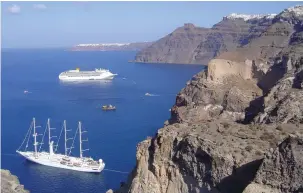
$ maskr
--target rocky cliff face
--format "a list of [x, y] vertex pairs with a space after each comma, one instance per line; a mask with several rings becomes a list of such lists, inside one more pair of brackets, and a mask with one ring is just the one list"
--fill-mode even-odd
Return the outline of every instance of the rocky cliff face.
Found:
[[303, 113], [302, 101], [303, 69], [302, 48], [303, 44], [301, 36], [302, 28], [302, 20], [300, 15], [303, 11], [303, 6], [285, 9], [272, 20], [272, 26], [288, 26], [289, 32], [288, 36], [270, 37], [276, 42], [280, 42], [281, 48], [274, 47], [257, 48], [256, 44], [262, 42], [263, 34], [253, 38], [247, 47], [238, 48], [236, 52], [227, 52], [210, 61], [207, 70], [196, 75], [190, 80], [177, 96], [176, 102], [171, 111], [171, 119], [159, 130], [155, 136], [140, 143], [137, 148], [137, 163], [128, 180], [120, 189], [114, 192], [121, 193], [172, 193], [208, 193], [238, 193], [242, 192], [249, 193], [254, 192], [275, 193], [290, 192], [297, 193], [303, 191]]
[[231, 14], [230, 16], [224, 17], [222, 21], [216, 24], [211, 29], [197, 27], [192, 24], [186, 24], [182, 27], [178, 28], [174, 32], [155, 42], [150, 46], [144, 49], [137, 54], [135, 61], [138, 62], [167, 63], [196, 64], [207, 64], [209, 60], [219, 55], [224, 52], [234, 50], [238, 47], [245, 45], [252, 39], [259, 36], [261, 34], [272, 24], [272, 15], [259, 15], [255, 16], [241, 15], [240, 16]]
[[20, 183], [17, 177], [11, 174], [10, 171], [1, 169], [1, 192], [4, 193], [29, 193], [29, 191], [25, 190], [22, 184], [21, 186]]
[[294, 137], [288, 137], [273, 152], [269, 152], [265, 157], [252, 183], [245, 189], [244, 193], [257, 193], [262, 192], [266, 193], [275, 192], [279, 193], [282, 192], [303, 192], [303, 139]]
[[141, 51], [136, 55], [135, 62], [141, 62], [170, 63], [196, 63], [193, 57], [195, 49], [197, 48], [200, 43], [205, 37], [205, 36], [210, 29], [197, 27], [192, 24], [185, 24], [184, 26], [177, 29], [173, 32], [165, 37], [152, 44], [152, 45]]
[[187, 85], [177, 96], [176, 103], [172, 109], [172, 115], [170, 121], [171, 123], [189, 121], [187, 122], [209, 120], [215, 118], [222, 118], [230, 120], [239, 121], [245, 119], [245, 109], [249, 107], [251, 101], [262, 95], [261, 89], [256, 86], [255, 82], [251, 77], [252, 67], [250, 63], [247, 64], [234, 62], [227, 60], [217, 59], [211, 61], [208, 66], [208, 70], [200, 73], [193, 77], [191, 81], [187, 83]]
[[[167, 126], [159, 130], [156, 136], [152, 139], [148, 139], [140, 143], [137, 148], [137, 165], [130, 176], [130, 180], [116, 192], [122, 193], [127, 192], [140, 193], [138, 192], [155, 193], [180, 193], [189, 192], [193, 193], [222, 192], [242, 192], [254, 179], [255, 175], [259, 168], [264, 166], [267, 162], [263, 160], [264, 154], [270, 151], [287, 136], [289, 132], [300, 131], [302, 134], [303, 128], [288, 127], [289, 125], [282, 126], [278, 129], [272, 126], [266, 126], [261, 128], [245, 126], [231, 122], [212, 121], [198, 124], [175, 124]], [[298, 162], [298, 172], [301, 167]]]

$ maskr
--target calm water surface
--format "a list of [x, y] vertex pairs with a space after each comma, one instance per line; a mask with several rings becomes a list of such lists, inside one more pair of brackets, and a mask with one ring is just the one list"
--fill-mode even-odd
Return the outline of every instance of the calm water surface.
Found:
[[[63, 120], [67, 120], [67, 127], [73, 130], [69, 137], [73, 137], [77, 127], [77, 121], [82, 121], [84, 127], [88, 132], [89, 143], [85, 143], [85, 148], [89, 147], [90, 151], [83, 154], [97, 158], [102, 158], [106, 164], [106, 169], [130, 172], [135, 165], [135, 155], [137, 143], [154, 134], [170, 116], [169, 108], [174, 104], [176, 95], [189, 79], [195, 74], [202, 70], [203, 66], [160, 64], [140, 64], [128, 63], [134, 56], [135, 52], [68, 52], [61, 50], [2, 50], [2, 89], [1, 100], [2, 120], [1, 124], [2, 134], [2, 146], [1, 167], [9, 170], [19, 177], [20, 182], [32, 193], [52, 193], [105, 192], [108, 188], [118, 188], [121, 181], [125, 181], [128, 174], [120, 173], [106, 170], [99, 174], [92, 174], [55, 168], [33, 164], [16, 155], [15, 151], [21, 144], [33, 117], [36, 117], [37, 125], [41, 125], [37, 132], [43, 134], [47, 119], [51, 117], [51, 126], [56, 128], [53, 133], [59, 137]], [[107, 68], [118, 75], [112, 82], [92, 82], [72, 83], [60, 82], [58, 78], [59, 72], [80, 67], [81, 70], [91, 70], [95, 68]], [[118, 109], [114, 112], [104, 112], [99, 107], [105, 104], [114, 104]], [[75, 144], [72, 155], [79, 156], [79, 145]], [[63, 137], [59, 146], [59, 151], [63, 152]], [[147, 92], [157, 95], [150, 97], [143, 95]], [[24, 94], [24, 90], [28, 90], [29, 94]]]

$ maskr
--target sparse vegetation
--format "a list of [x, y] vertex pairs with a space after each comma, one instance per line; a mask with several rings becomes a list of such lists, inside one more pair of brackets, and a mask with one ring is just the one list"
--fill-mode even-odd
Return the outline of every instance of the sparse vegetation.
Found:
[[218, 157], [214, 156], [213, 159], [214, 163], [218, 166], [222, 166], [224, 163], [224, 158], [220, 157]]
[[229, 123], [225, 122], [222, 123], [222, 124], [225, 129], [228, 129], [230, 125]]
[[277, 144], [273, 141], [268, 142], [270, 143], [270, 147], [272, 148], [276, 148], [277, 146]]
[[273, 133], [269, 133], [265, 131], [260, 137], [261, 140], [267, 141], [271, 141], [275, 139], [275, 137]]
[[287, 135], [287, 132], [283, 131], [280, 133], [283, 135]]
[[249, 152], [251, 152], [253, 149], [254, 148], [250, 145], [249, 145], [245, 147], [245, 150]]
[[256, 150], [256, 152], [255, 152], [257, 156], [262, 156], [263, 154], [260, 150]]
[[242, 156], [245, 156], [246, 154], [244, 150], [242, 150], [241, 153]]
[[259, 130], [263, 129], [263, 126], [258, 124], [257, 125], [251, 124], [249, 125], [249, 129], [254, 130]]
[[258, 130], [262, 130], [263, 128], [263, 126], [261, 125], [257, 125], [256, 128]]
[[281, 125], [279, 125], [279, 127], [278, 125], [276, 129], [280, 131], [283, 131], [283, 129]]
[[239, 132], [244, 133], [245, 133], [245, 129], [241, 128], [240, 127]]
[[261, 140], [269, 142], [270, 147], [275, 148], [277, 145], [276, 136], [272, 133], [268, 133], [270, 132], [265, 131], [260, 137]]

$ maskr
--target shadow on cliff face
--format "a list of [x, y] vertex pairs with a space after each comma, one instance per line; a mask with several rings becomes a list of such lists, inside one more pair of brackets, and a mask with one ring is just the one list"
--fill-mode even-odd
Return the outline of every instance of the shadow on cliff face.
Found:
[[251, 101], [249, 107], [248, 106], [245, 110], [245, 119], [241, 122], [239, 123], [246, 124], [250, 124], [254, 119], [257, 115], [258, 113], [263, 112], [264, 112], [264, 96], [261, 96]]
[[181, 119], [178, 112], [178, 108], [175, 104], [171, 109], [171, 116], [168, 120], [169, 124], [180, 123], [181, 121]]
[[239, 122], [243, 124], [247, 124], [251, 123], [258, 114], [258, 113], [263, 112], [265, 107], [264, 104], [264, 99], [270, 91], [283, 77], [286, 74], [287, 70], [287, 64], [289, 59], [287, 56], [283, 56], [280, 62], [276, 62], [276, 64], [271, 67], [268, 71], [263, 77], [260, 74], [261, 79], [258, 81], [257, 86], [262, 89], [263, 93], [263, 96], [257, 98], [251, 101], [249, 106], [245, 110], [245, 119], [241, 122]]
[[[218, 157], [203, 149], [199, 145], [195, 147], [196, 142], [191, 140], [194, 140], [189, 138], [178, 143], [176, 139], [174, 142], [174, 152], [173, 161], [178, 167], [182, 175], [184, 181], [188, 188], [188, 193], [196, 193], [198, 189], [200, 193], [212, 193], [216, 192], [225, 193], [241, 193], [253, 180], [261, 164], [263, 159], [255, 160], [240, 167], [236, 168], [227, 160], [223, 157], [220, 156]], [[229, 169], [232, 169], [232, 173], [233, 174], [229, 175]], [[222, 179], [222, 176], [226, 176], [226, 177]], [[222, 173], [220, 172], [225, 171]]]
[[149, 157], [148, 158], [148, 170], [149, 170], [154, 173], [155, 173], [155, 169], [153, 167], [155, 152], [155, 140], [157, 139], [158, 135], [157, 133], [155, 136], [156, 137], [151, 138], [150, 141], [151, 139], [150, 146], [148, 148]]
[[278, 62], [270, 68], [266, 74], [262, 78], [258, 83], [257, 85], [263, 90], [263, 94], [267, 94], [272, 87], [284, 76], [287, 71], [287, 67], [288, 57], [282, 57], [282, 61], [280, 62]]
[[[282, 77], [287, 77], [291, 74], [290, 78], [294, 77], [292, 88], [298, 89], [302, 89], [303, 85], [303, 72], [302, 68], [303, 62], [303, 57], [301, 57], [297, 59], [292, 59], [292, 63], [289, 63], [290, 61], [289, 57], [285, 56], [283, 56], [282, 61], [271, 68], [267, 74], [263, 77], [261, 81], [259, 81], [258, 85], [263, 91], [264, 95], [250, 102], [250, 106], [245, 109], [245, 118], [243, 122], [240, 123], [247, 124], [251, 123], [258, 114], [259, 113], [263, 113], [265, 108], [264, 99], [266, 97], [273, 87], [279, 84], [282, 85], [286, 83], [280, 82], [279, 81], [284, 78]], [[278, 107], [278, 106], [271, 112], [271, 116], [277, 116], [276, 111], [277, 113]], [[287, 68], [291, 68], [292, 70], [287, 72]], [[288, 76], [284, 76], [287, 74], [288, 72]]]
[[[214, 185], [213, 179], [211, 173], [212, 169], [212, 158], [210, 154], [205, 151], [200, 147], [194, 147], [190, 138], [186, 138], [179, 142], [176, 138], [174, 141], [174, 151], [173, 149], [174, 154], [172, 158], [173, 162], [177, 165], [184, 181], [188, 189], [188, 193], [197, 193], [197, 188], [200, 193], [208, 193], [213, 191], [208, 190], [206, 186], [207, 185], [213, 189]], [[202, 188], [199, 184], [199, 181], [203, 183]]]
[[261, 160], [256, 160], [246, 164], [238, 168], [234, 169], [233, 174], [221, 180], [221, 182], [216, 186], [219, 191], [223, 193], [242, 193], [244, 190], [253, 180], [263, 160], [264, 159], [259, 159]]
[[[303, 78], [303, 70], [302, 70], [296, 74], [294, 81], [292, 86], [294, 87], [292, 88], [302, 89], [303, 84], [302, 86]], [[303, 63], [303, 57], [302, 59], [302, 65]]]
[[300, 188], [293, 193], [302, 193], [303, 192], [303, 188]]

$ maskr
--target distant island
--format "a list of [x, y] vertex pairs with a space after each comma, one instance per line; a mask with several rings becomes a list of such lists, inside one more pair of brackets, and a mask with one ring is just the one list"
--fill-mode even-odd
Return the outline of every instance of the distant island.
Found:
[[289, 32], [288, 30], [282, 29], [287, 24], [282, 24], [283, 26], [273, 29], [270, 27], [276, 20], [279, 17], [278, 14], [265, 14], [253, 15], [232, 13], [232, 14], [223, 17], [221, 21], [215, 24], [210, 28], [198, 27], [191, 23], [186, 23], [167, 35], [156, 41], [150, 46], [143, 49], [138, 52], [134, 59], [135, 62], [146, 63], [168, 63], [195, 64], [206, 65], [212, 59], [225, 52], [232, 51], [247, 46], [251, 41], [263, 35], [266, 41], [262, 42], [270, 45], [273, 36], [278, 37], [278, 36], [287, 37]]
[[151, 42], [137, 42], [135, 43], [104, 43], [86, 44], [80, 44], [76, 45], [69, 49], [67, 50], [70, 51], [138, 51], [143, 49], [151, 45], [153, 43]]

